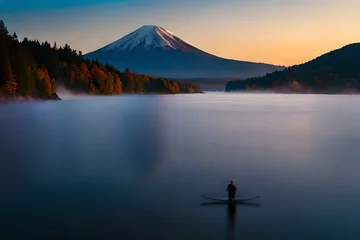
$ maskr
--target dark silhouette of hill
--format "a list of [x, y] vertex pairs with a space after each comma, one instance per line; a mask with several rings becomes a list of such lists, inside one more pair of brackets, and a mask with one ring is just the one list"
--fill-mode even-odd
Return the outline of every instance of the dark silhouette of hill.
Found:
[[354, 43], [332, 51], [303, 64], [292, 66], [282, 71], [278, 71], [266, 75], [262, 77], [251, 78], [244, 80], [229, 81], [226, 86], [226, 91], [259, 91], [268, 90], [280, 92], [319, 93], [350, 93], [359, 92], [360, 88], [360, 43]]

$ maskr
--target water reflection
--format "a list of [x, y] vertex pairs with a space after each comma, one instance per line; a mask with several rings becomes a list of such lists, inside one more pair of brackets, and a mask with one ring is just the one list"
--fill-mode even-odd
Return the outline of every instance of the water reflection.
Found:
[[204, 202], [206, 203], [201, 203], [202, 206], [220, 206], [227, 205], [227, 210], [226, 208], [227, 214], [227, 223], [226, 236], [226, 240], [240, 239], [236, 237], [236, 220], [238, 212], [237, 209], [239, 204], [242, 207], [254, 207], [258, 208], [262, 205], [258, 202], [239, 202], [235, 203], [217, 202]]
[[228, 223], [227, 238], [225, 239], [235, 239], [235, 234], [236, 216], [236, 211], [237, 207], [236, 204], [232, 203], [230, 205], [229, 203], [227, 208], [228, 212]]
[[[144, 179], [151, 178], [155, 175], [163, 159], [164, 143], [162, 140], [162, 115], [157, 106], [160, 100], [155, 97], [149, 99], [146, 106], [141, 104], [137, 109], [133, 110], [129, 109], [129, 114], [122, 119], [126, 123], [131, 122], [131, 125], [126, 126], [122, 126], [120, 134], [124, 145], [130, 144], [131, 146], [124, 149], [124, 155], [122, 156], [128, 164], [128, 169], [135, 175]], [[141, 136], [140, 137], [144, 141], [138, 141], [140, 132]]]

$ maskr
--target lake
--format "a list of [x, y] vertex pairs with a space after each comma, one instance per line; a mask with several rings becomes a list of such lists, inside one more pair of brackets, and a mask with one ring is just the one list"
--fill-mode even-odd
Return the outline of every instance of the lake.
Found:
[[[7, 103], [0, 105], [1, 142], [0, 181], [0, 239], [9, 239], [191, 239], [360, 239], [360, 96], [350, 95], [301, 95], [267, 94], [207, 93], [186, 95], [126, 95], [114, 97], [94, 97], [57, 101]], [[209, 201], [201, 195], [226, 196], [226, 187], [230, 180], [234, 181], [239, 191], [237, 196], [261, 196], [253, 205], [201, 205]]]

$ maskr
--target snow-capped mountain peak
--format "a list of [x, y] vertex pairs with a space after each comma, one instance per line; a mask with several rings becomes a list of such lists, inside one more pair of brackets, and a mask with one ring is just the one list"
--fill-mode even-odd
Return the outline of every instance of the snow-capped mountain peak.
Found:
[[112, 51], [129, 51], [135, 48], [140, 47], [145, 50], [156, 48], [168, 48], [172, 49], [177, 50], [183, 49], [188, 47], [186, 43], [182, 40], [174, 35], [169, 31], [159, 26], [153, 25], [144, 25], [138, 29], [122, 38], [106, 46], [102, 50], [103, 52]]
[[91, 60], [97, 60], [103, 64], [107, 63], [121, 70], [128, 68], [135, 72], [157, 76], [182, 79], [183, 78], [245, 78], [265, 75], [276, 70], [282, 70], [282, 67], [266, 64], [232, 60], [225, 59], [208, 53], [182, 40], [167, 30], [157, 25], [145, 25], [120, 39], [101, 48], [85, 55], [85, 57]]

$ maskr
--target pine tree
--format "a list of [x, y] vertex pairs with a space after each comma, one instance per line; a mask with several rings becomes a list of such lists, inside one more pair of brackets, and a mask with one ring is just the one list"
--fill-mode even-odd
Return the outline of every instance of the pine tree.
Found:
[[10, 40], [9, 38], [11, 44], [9, 48], [11, 52], [11, 55], [9, 55], [12, 71], [18, 85], [17, 86], [17, 92], [21, 94], [22, 95], [24, 95], [25, 91], [26, 82], [28, 81], [28, 74], [27, 67], [29, 64], [29, 59], [28, 55], [25, 50], [24, 52], [23, 46], [16, 41], [14, 40]]
[[17, 90], [17, 84], [15, 78], [13, 74], [11, 63], [8, 53], [7, 40], [5, 36], [4, 35], [0, 35], [0, 86], [5, 84], [5, 90], [8, 92], [16, 92]]
[[0, 35], [9, 36], [9, 33], [7, 28], [6, 27], [4, 22], [2, 21], [4, 20], [0, 20]]
[[71, 49], [69, 45], [67, 44], [65, 44], [64, 49], [66, 51], [71, 51]]
[[27, 80], [26, 85], [24, 90], [25, 92], [25, 96], [28, 97], [32, 96], [32, 93], [35, 86], [35, 81], [34, 77], [35, 73], [35, 66], [28, 66], [28, 82]]
[[42, 47], [43, 46], [47, 48], [50, 48], [51, 46], [48, 41], [46, 41], [42, 43]]
[[111, 67], [110, 66], [108, 62], [106, 62], [105, 67], [108, 71], [109, 71]]
[[12, 39], [16, 41], [18, 41], [18, 37], [15, 31], [13, 35], [12, 34]]

